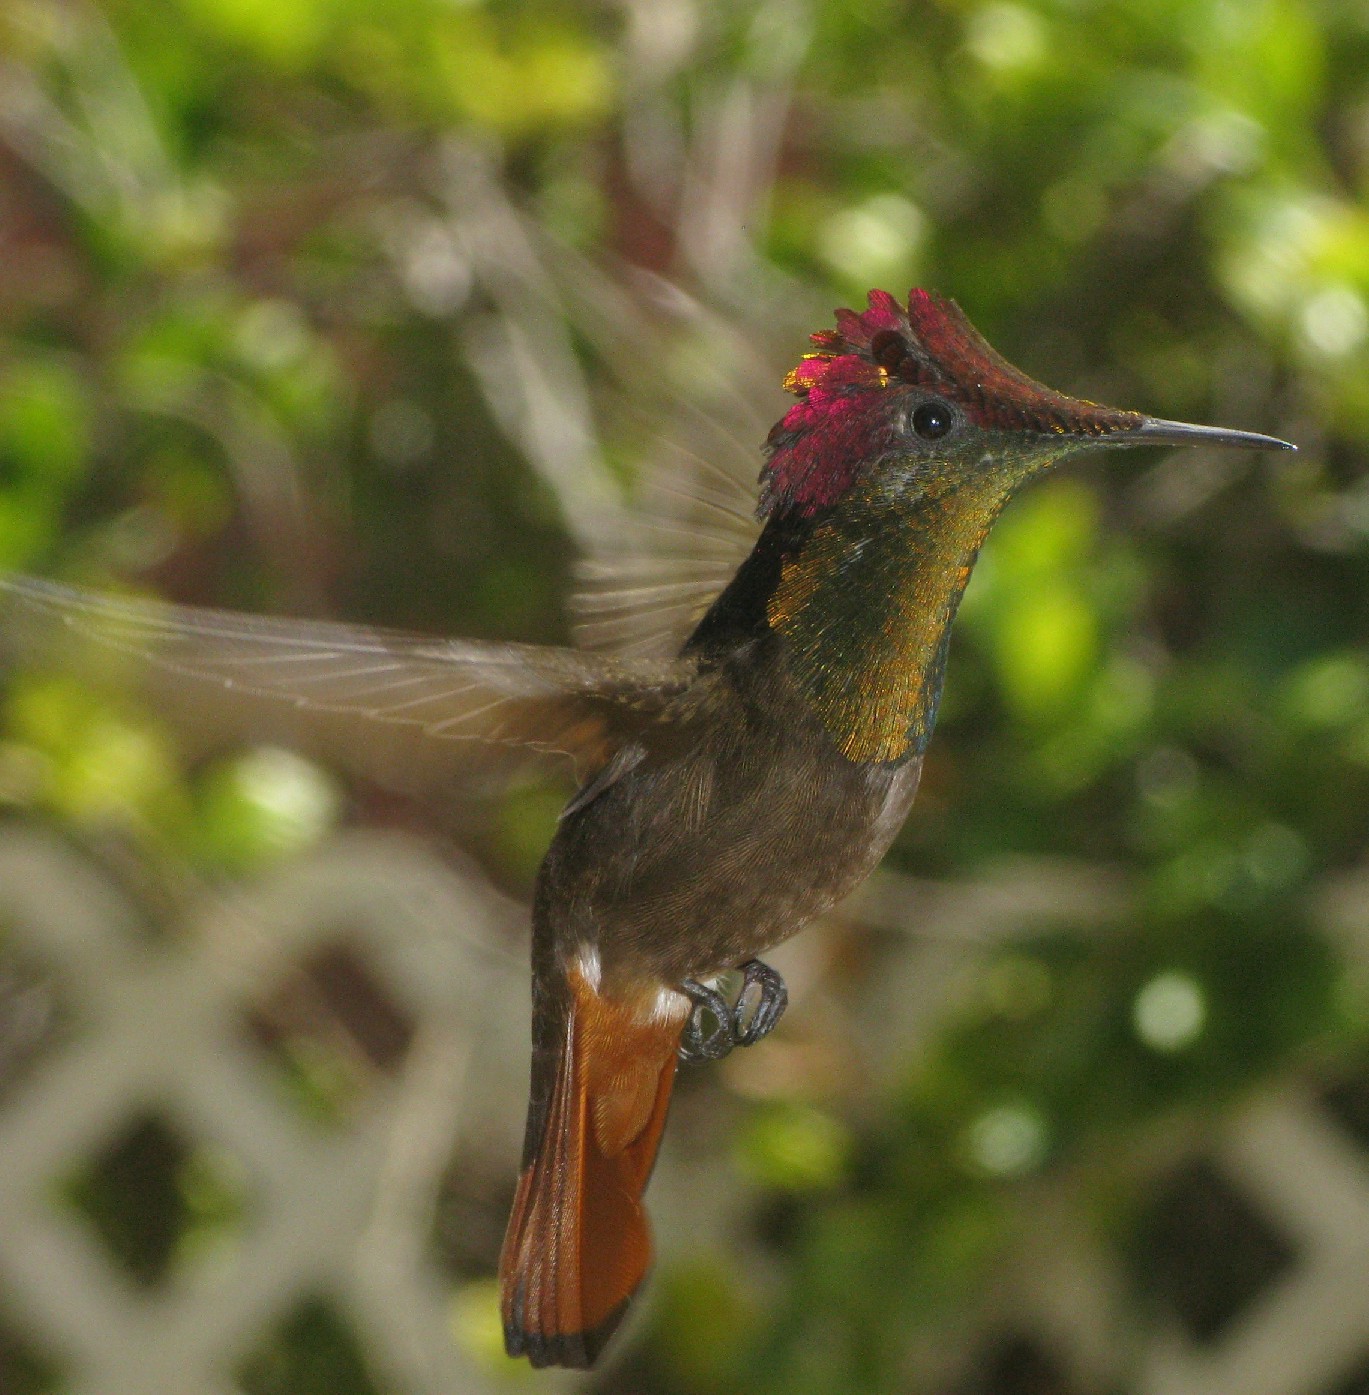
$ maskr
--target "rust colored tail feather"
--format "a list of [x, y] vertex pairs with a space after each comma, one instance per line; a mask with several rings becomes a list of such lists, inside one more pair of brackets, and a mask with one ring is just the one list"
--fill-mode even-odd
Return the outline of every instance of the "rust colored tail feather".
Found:
[[658, 1021], [600, 996], [581, 979], [573, 975], [557, 1052], [554, 1081], [544, 1112], [535, 1098], [532, 1110], [543, 1118], [519, 1181], [500, 1260], [501, 1305], [506, 1347], [511, 1356], [527, 1356], [533, 1366], [590, 1367], [623, 1317], [651, 1262], [651, 1242], [642, 1197], [653, 1167], [669, 1105], [683, 1014]]

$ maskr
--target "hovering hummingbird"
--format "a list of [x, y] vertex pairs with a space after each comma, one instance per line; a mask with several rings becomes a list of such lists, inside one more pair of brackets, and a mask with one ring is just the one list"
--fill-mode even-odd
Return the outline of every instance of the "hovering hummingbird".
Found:
[[[759, 957], [845, 896], [873, 871], [908, 814], [936, 716], [952, 623], [985, 534], [1017, 488], [1087, 447], [1182, 445], [1293, 449], [1271, 436], [1166, 421], [1069, 397], [1035, 382], [996, 354], [952, 301], [914, 289], [905, 308], [886, 292], [871, 291], [865, 312], [842, 310], [784, 382], [798, 398], [766, 439], [754, 547], [672, 658], [629, 658], [542, 647], [447, 641], [336, 624], [273, 620], [120, 600], [24, 577], [0, 578], [0, 590], [22, 616], [88, 633], [160, 669], [174, 698], [194, 680], [233, 700], [228, 726], [255, 730], [253, 712], [308, 710], [324, 753], [381, 776], [388, 761], [382, 730], [427, 738], [424, 776], [440, 791], [471, 746], [571, 755], [582, 775], [538, 874], [533, 904], [531, 1093], [521, 1173], [499, 1265], [506, 1349], [538, 1365], [590, 1366], [621, 1320], [649, 1265], [651, 1246], [642, 1199], [661, 1139], [678, 1060], [713, 1060], [770, 1032], [786, 1006], [785, 984]], [[729, 1002], [710, 982], [733, 968], [742, 971], [741, 995]]]

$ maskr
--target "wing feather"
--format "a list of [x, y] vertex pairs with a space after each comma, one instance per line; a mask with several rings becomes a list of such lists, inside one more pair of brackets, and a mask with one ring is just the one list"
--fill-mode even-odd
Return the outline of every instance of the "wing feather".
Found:
[[0, 632], [13, 660], [86, 664], [95, 656], [119, 656], [133, 681], [150, 687], [153, 700], [206, 746], [233, 740], [282, 740], [359, 773], [409, 790], [488, 770], [495, 757], [565, 756], [584, 773], [599, 764], [616, 745], [660, 717], [698, 673], [690, 660], [618, 658], [553, 647], [451, 640], [334, 622], [259, 617], [114, 596], [26, 576], [0, 576]]
[[759, 452], [739, 446], [723, 426], [700, 410], [692, 420], [675, 413], [666, 430], [645, 429], [639, 487], [616, 528], [606, 530], [578, 569], [579, 587], [570, 600], [577, 642], [587, 648], [619, 653], [676, 651], [750, 551], [760, 530], [753, 511]]

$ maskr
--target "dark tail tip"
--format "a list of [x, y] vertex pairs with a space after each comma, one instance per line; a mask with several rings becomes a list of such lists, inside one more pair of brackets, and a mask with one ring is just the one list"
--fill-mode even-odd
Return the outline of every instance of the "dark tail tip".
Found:
[[522, 1292], [516, 1295], [504, 1329], [506, 1352], [512, 1357], [526, 1357], [534, 1368], [558, 1366], [575, 1369], [587, 1369], [593, 1366], [625, 1316], [631, 1297], [624, 1300], [605, 1320], [592, 1330], [569, 1333], [549, 1333], [529, 1330], [523, 1323]]

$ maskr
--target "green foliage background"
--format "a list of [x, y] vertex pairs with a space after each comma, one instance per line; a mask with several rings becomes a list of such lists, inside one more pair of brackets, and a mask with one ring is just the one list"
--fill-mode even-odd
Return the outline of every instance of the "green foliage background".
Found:
[[[563, 345], [600, 416], [595, 450], [618, 474], [631, 473], [634, 437], [608, 399], [649, 408], [692, 376], [726, 381], [739, 342], [774, 368], [758, 412], [779, 415], [779, 377], [835, 305], [920, 283], [953, 295], [1006, 356], [1055, 386], [1158, 415], [1271, 431], [1299, 443], [1297, 456], [1176, 454], [1084, 463], [1020, 499], [987, 547], [958, 629], [942, 723], [897, 864], [916, 874], [968, 879], [1005, 853], [1085, 858], [1123, 873], [1133, 909], [1104, 939], [1069, 926], [1005, 952], [893, 1091], [860, 1105], [816, 1085], [741, 1111], [737, 1165], [770, 1201], [774, 1272], [762, 1291], [710, 1260], [665, 1269], [652, 1327], [615, 1389], [663, 1392], [908, 1390], [911, 1348], [972, 1323], [988, 1281], [1021, 1240], [1042, 1188], [1054, 1188], [1120, 1258], [1143, 1246], [1150, 1140], [1203, 1135], [1232, 1103], [1289, 1072], [1352, 1072], [1369, 1042], [1369, 999], [1312, 914], [1325, 883], [1364, 859], [1369, 782], [1369, 5], [1339, 0], [672, 0], [585, 4], [546, 0], [8, 0], [0, 25], [0, 565], [101, 584], [134, 584], [187, 600], [540, 640], [563, 638], [572, 544], [560, 495], [499, 412], [484, 335], [505, 304], [448, 228], [476, 170], [528, 237], [530, 266], [512, 266], [545, 343]], [[0, 790], [9, 803], [131, 840], [147, 856], [239, 873], [323, 835], [339, 808], [335, 790], [241, 757], [187, 765], [150, 720], [58, 680], [16, 679], [7, 698]], [[547, 826], [547, 800], [526, 799], [495, 817], [503, 875], [524, 878]], [[653, 354], [615, 365], [594, 317], [624, 299], [654, 325]], [[325, 1359], [262, 1389], [341, 1390]], [[728, 334], [661, 312], [677, 285]], [[592, 267], [601, 302], [568, 293], [555, 268]]]

